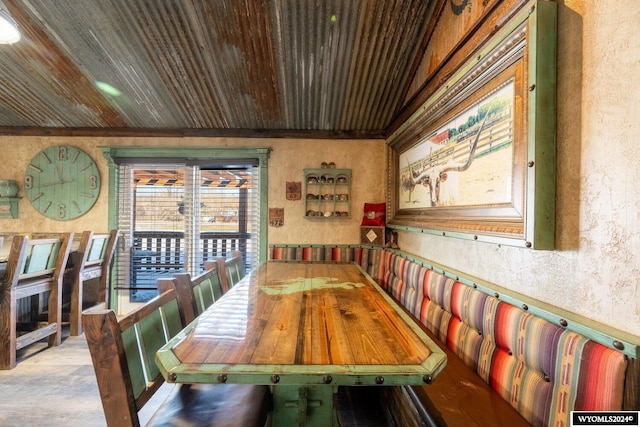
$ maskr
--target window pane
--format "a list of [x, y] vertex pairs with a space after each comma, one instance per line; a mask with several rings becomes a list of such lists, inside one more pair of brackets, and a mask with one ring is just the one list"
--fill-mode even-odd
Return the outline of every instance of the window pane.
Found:
[[156, 295], [156, 278], [171, 277], [174, 273], [184, 271], [197, 275], [204, 269], [204, 261], [218, 256], [227, 257], [233, 251], [241, 251], [247, 268], [256, 267], [259, 257], [259, 227], [260, 221], [259, 182], [260, 168], [253, 165], [252, 159], [247, 159], [246, 167], [236, 160], [233, 167], [211, 166], [201, 170], [199, 165], [124, 163], [119, 165], [118, 184], [118, 225], [124, 238], [124, 245], [119, 248], [116, 259], [115, 289], [119, 292], [118, 303], [128, 307], [128, 303], [144, 302]]
[[226, 257], [231, 251], [240, 250], [244, 255], [247, 251], [248, 229], [248, 210], [247, 195], [252, 186], [252, 179], [250, 171], [246, 169], [209, 169], [201, 171], [201, 187], [200, 192], [202, 217], [200, 227], [202, 235], [202, 249], [203, 259], [210, 259], [216, 256]]
[[184, 271], [184, 233], [185, 205], [184, 168], [170, 169], [134, 169], [135, 188], [134, 197], [134, 229], [131, 274], [131, 302], [146, 301], [157, 295], [156, 280], [162, 277], [170, 277], [175, 273]]

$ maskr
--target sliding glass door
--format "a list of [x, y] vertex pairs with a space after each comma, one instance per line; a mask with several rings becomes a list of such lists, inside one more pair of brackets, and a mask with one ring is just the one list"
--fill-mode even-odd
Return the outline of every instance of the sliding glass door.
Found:
[[131, 218], [131, 251], [128, 272], [130, 286], [130, 298], [132, 302], [144, 302], [157, 295], [156, 280], [161, 277], [170, 277], [175, 273], [185, 271], [187, 241], [185, 235], [184, 197], [186, 189], [185, 182], [185, 167], [180, 165], [163, 165], [159, 168], [141, 164], [132, 166], [129, 178], [132, 182], [123, 185], [122, 189], [126, 189], [130, 183], [133, 206]]
[[170, 277], [177, 272], [188, 272], [193, 275], [203, 272], [204, 261], [220, 256], [225, 257], [232, 251], [241, 251], [247, 269], [257, 262], [260, 208], [253, 163], [243, 164], [208, 166], [177, 164], [154, 164], [141, 162], [120, 165], [119, 184], [120, 202], [119, 223], [126, 242], [131, 242], [127, 249], [119, 252], [117, 277], [120, 302], [127, 296], [130, 303], [144, 302], [157, 295], [156, 282], [159, 277]]
[[179, 271], [197, 274], [202, 270], [204, 261], [237, 250], [241, 251], [247, 270], [267, 260], [267, 239], [260, 236], [267, 228], [268, 159], [271, 148], [236, 148], [137, 146], [125, 147], [102, 147], [109, 166], [109, 229], [118, 228], [122, 236], [118, 244], [111, 283], [111, 307], [122, 315], [156, 293], [156, 278], [170, 276]]

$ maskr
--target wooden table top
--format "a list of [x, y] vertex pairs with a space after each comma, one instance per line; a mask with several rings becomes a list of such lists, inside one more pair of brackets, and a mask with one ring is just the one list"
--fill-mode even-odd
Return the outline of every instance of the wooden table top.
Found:
[[444, 367], [447, 358], [442, 351], [355, 263], [266, 263], [239, 283], [157, 353], [156, 360], [169, 382], [223, 382], [269, 384], [273, 383], [350, 385], [359, 384], [428, 384]]

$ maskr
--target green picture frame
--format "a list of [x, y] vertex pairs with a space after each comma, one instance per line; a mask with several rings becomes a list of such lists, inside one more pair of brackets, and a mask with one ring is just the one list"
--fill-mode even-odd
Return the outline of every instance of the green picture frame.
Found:
[[485, 43], [404, 123], [388, 138], [389, 173], [388, 226], [395, 229], [546, 250], [554, 249], [555, 216], [556, 61], [557, 7], [554, 2], [535, 1], [524, 7]]

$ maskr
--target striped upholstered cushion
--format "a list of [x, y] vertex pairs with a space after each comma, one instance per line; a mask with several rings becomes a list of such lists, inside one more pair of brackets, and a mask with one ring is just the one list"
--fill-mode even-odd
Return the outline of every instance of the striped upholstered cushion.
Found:
[[285, 246], [272, 246], [269, 259], [275, 261], [289, 261], [297, 259], [296, 250], [297, 248], [294, 247], [292, 248]]
[[500, 395], [519, 411], [524, 418], [535, 425], [546, 425], [545, 421], [548, 417], [553, 388], [552, 380], [557, 374], [555, 361], [562, 329], [540, 318], [534, 316], [506, 303], [488, 304], [488, 314], [493, 321], [487, 325], [487, 340], [493, 340], [494, 350], [490, 363], [490, 374], [489, 383]]
[[383, 251], [380, 256], [379, 270], [377, 274], [378, 279], [380, 285], [386, 289], [388, 286], [389, 275], [391, 274], [389, 265], [390, 267], [394, 255], [391, 252]]
[[402, 276], [403, 285], [401, 290], [399, 290], [398, 298], [401, 302], [415, 317], [419, 318], [423, 298], [424, 282], [428, 269], [414, 262], [406, 262], [403, 269]]
[[349, 262], [356, 261], [359, 249], [357, 246], [312, 245], [272, 245], [269, 256], [269, 260], [276, 261], [342, 261]]
[[356, 260], [360, 265], [377, 283], [380, 272], [380, 267], [382, 256], [383, 250], [376, 248], [360, 247], [357, 252]]
[[452, 316], [450, 305], [451, 291], [454, 281], [430, 269], [425, 275], [423, 287], [423, 299], [419, 318], [422, 323], [437, 336], [443, 343], [446, 342], [450, 323]]
[[479, 358], [479, 354], [485, 334], [483, 330], [483, 317], [484, 307], [488, 296], [484, 294], [458, 282], [454, 282], [451, 289], [451, 308], [452, 318], [448, 328], [446, 344], [451, 349], [469, 366], [476, 371]]
[[326, 260], [327, 250], [323, 247], [304, 247], [300, 248], [302, 252], [301, 259], [305, 261], [322, 261]]
[[385, 278], [386, 287], [388, 292], [396, 298], [400, 300], [404, 285], [404, 269], [409, 261], [402, 257], [393, 255], [388, 259], [388, 273]]
[[596, 409], [619, 410], [622, 406], [622, 388], [618, 386], [623, 383], [626, 362], [622, 354], [535, 316], [509, 304], [501, 302], [491, 305], [489, 316], [493, 318], [494, 334], [487, 337], [494, 338], [495, 350], [491, 360], [490, 385], [532, 424], [538, 426], [570, 426], [570, 410]]
[[565, 331], [560, 342], [561, 346], [558, 352], [555, 384], [556, 391], [553, 396], [549, 421], [546, 425], [553, 426], [569, 426], [569, 410], [618, 410], [622, 408], [623, 391], [620, 386], [624, 381], [626, 362], [623, 354], [587, 339], [576, 333]]
[[534, 426], [566, 427], [570, 425], [570, 410], [620, 410], [622, 403], [622, 386], [626, 364], [623, 354], [601, 345], [478, 290], [454, 280], [398, 255], [383, 251], [378, 281], [444, 343], [472, 368]]

